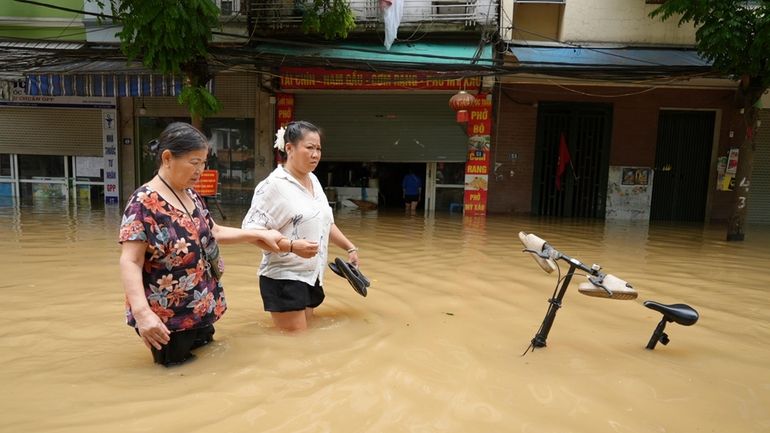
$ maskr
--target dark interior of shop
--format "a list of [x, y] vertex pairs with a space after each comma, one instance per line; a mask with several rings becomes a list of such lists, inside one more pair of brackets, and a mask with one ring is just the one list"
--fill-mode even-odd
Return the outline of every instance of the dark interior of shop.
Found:
[[[323, 186], [343, 188], [352, 187], [360, 188], [364, 186], [378, 189], [377, 204], [379, 209], [403, 209], [404, 205], [402, 194], [402, 181], [404, 177], [411, 170], [419, 177], [425, 186], [426, 163], [387, 163], [379, 162], [373, 163], [351, 162], [326, 162], [322, 161], [314, 172]], [[423, 189], [418, 209], [423, 209], [425, 194]], [[373, 197], [368, 198], [373, 202]]]

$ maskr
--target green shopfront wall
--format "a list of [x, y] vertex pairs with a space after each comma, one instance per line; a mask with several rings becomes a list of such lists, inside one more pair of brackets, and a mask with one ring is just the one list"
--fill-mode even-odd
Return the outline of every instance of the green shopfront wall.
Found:
[[447, 103], [452, 94], [295, 94], [295, 120], [308, 120], [322, 128], [324, 134], [323, 149], [323, 161], [396, 162], [426, 162], [431, 161], [462, 162], [466, 160], [467, 135], [455, 119], [455, 113]]

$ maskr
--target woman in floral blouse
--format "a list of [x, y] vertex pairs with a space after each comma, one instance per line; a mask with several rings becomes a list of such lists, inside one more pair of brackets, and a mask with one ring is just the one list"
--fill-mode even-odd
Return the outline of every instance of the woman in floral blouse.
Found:
[[199, 178], [205, 166], [208, 152], [208, 143], [204, 135], [187, 123], [172, 123], [164, 130], [159, 139], [151, 143], [151, 150], [157, 152], [158, 170], [156, 176], [136, 190], [129, 199], [123, 216], [119, 238], [122, 245], [120, 268], [127, 304], [127, 323], [134, 328], [147, 347], [151, 349], [155, 362], [166, 366], [181, 363], [193, 357], [191, 350], [211, 342], [214, 332], [213, 323], [223, 315], [227, 306], [220, 280], [224, 267], [219, 255], [218, 243], [251, 242], [266, 250], [279, 251], [278, 242], [284, 237], [276, 230], [245, 230], [217, 225], [212, 219], [202, 197], [191, 188]]

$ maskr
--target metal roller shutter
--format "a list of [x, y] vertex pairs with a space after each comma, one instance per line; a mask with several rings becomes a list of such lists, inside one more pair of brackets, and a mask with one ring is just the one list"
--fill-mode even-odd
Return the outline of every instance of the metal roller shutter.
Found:
[[69, 109], [6, 107], [0, 109], [0, 153], [9, 153], [43, 155], [58, 155], [101, 156], [103, 152], [101, 117], [101, 110], [93, 109]]
[[748, 222], [755, 223], [770, 224], [770, 110], [760, 110], [760, 119], [762, 123], [761, 127], [757, 129], [756, 143], [756, 149], [754, 154], [753, 169], [749, 191], [747, 218]]
[[397, 95], [383, 94], [339, 95], [297, 94], [295, 119], [309, 121], [320, 127], [324, 132], [323, 161], [402, 162], [418, 162], [435, 161], [464, 162], [466, 158], [467, 135], [455, 120], [455, 112], [447, 105], [451, 95], [401, 94]]

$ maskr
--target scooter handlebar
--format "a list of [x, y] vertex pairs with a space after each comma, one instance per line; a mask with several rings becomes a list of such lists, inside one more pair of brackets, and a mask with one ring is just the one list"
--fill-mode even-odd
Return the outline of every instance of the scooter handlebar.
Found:
[[530, 253], [530, 254], [536, 262], [545, 272], [550, 273], [557, 269], [556, 263], [550, 255], [549, 252], [553, 250], [545, 240], [533, 234], [528, 234], [522, 231], [518, 235], [520, 240], [525, 247], [524, 251]]
[[588, 276], [588, 282], [582, 283], [578, 286], [578, 291], [583, 294], [588, 296], [622, 300], [632, 300], [637, 298], [638, 294], [634, 288], [627, 282], [611, 274], [600, 274], [596, 276]]

